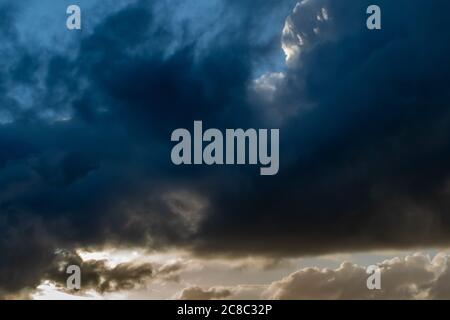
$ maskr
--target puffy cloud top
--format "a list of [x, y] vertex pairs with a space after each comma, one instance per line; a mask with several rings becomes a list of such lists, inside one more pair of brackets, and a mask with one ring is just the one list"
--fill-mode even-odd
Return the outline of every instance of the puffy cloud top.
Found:
[[[0, 294], [37, 286], [55, 259], [55, 250], [107, 246], [136, 246], [154, 249], [180, 248], [201, 255], [245, 256], [256, 255], [275, 257], [386, 248], [448, 245], [450, 230], [448, 190], [450, 147], [450, 76], [448, 15], [450, 4], [447, 0], [425, 1], [421, 0], [377, 1], [382, 10], [383, 29], [375, 32], [365, 29], [367, 0], [352, 1], [311, 0], [298, 3], [290, 1], [205, 1], [193, 9], [182, 0], [111, 2], [111, 6], [102, 6], [102, 1], [93, 1], [85, 10], [96, 10], [98, 17], [89, 22], [89, 14], [83, 15], [88, 27], [80, 33], [60, 33], [45, 16], [53, 5], [31, 6], [3, 0], [0, 6], [0, 183]], [[260, 176], [250, 167], [173, 167], [170, 161], [170, 132], [179, 127], [191, 128], [193, 121], [201, 119], [206, 126], [221, 128], [281, 128], [280, 174], [269, 178]], [[49, 36], [36, 45], [25, 36], [36, 24], [49, 23]], [[358, 273], [358, 268], [345, 264], [337, 274]], [[325, 279], [331, 272], [307, 271]], [[47, 45], [62, 36], [59, 47]], [[26, 18], [35, 10], [37, 21]]]

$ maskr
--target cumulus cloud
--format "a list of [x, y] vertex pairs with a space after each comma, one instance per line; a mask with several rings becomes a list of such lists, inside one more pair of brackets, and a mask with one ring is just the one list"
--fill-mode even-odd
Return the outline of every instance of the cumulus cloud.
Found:
[[307, 299], [333, 300], [338, 299], [356, 299], [360, 300], [367, 299], [450, 299], [448, 276], [450, 263], [447, 254], [438, 254], [432, 260], [428, 255], [416, 254], [402, 258], [398, 257], [384, 261], [378, 264], [381, 274], [381, 290], [368, 290], [366, 283], [368, 276], [365, 267], [348, 262], [342, 263], [338, 269], [318, 268], [306, 268], [299, 270], [280, 280], [272, 283], [263, 294], [264, 297], [272, 299], [286, 299], [290, 300]]
[[175, 299], [230, 299], [235, 300], [258, 299], [289, 300], [412, 300], [439, 299], [450, 299], [450, 289], [449, 280], [450, 262], [449, 255], [445, 253], [439, 253], [433, 256], [421, 253], [415, 253], [410, 255], [394, 257], [375, 263], [380, 273], [381, 289], [368, 289], [367, 283], [368, 278], [373, 274], [373, 270], [368, 274], [368, 266], [345, 261], [337, 268], [320, 267], [314, 266], [301, 268], [278, 280], [271, 282], [251, 285], [243, 283], [236, 285], [206, 287], [191, 285], [185, 288], [175, 295]]
[[[268, 181], [246, 176], [236, 192], [221, 188], [215, 199], [217, 213], [210, 219], [199, 240], [199, 249], [206, 251], [213, 248], [233, 254], [257, 253], [279, 255], [291, 255], [364, 250], [378, 248], [404, 248], [412, 246], [447, 245], [447, 200], [448, 170], [445, 159], [448, 155], [447, 125], [449, 97], [446, 86], [450, 66], [445, 53], [449, 48], [438, 44], [449, 37], [444, 24], [445, 18], [437, 13], [446, 2], [423, 3], [419, 1], [412, 3], [382, 1], [384, 27], [379, 33], [365, 29], [365, 11], [370, 1], [358, 1], [351, 5], [334, 1], [304, 1], [297, 6], [288, 18], [289, 32], [285, 31], [285, 41], [301, 41], [289, 38], [287, 33], [303, 36], [300, 53], [284, 71], [284, 77], [271, 86], [271, 108], [286, 107], [291, 115], [282, 128], [281, 149], [283, 158], [279, 175]], [[435, 64], [444, 65], [443, 69], [436, 72]], [[237, 193], [245, 201], [234, 202]]]

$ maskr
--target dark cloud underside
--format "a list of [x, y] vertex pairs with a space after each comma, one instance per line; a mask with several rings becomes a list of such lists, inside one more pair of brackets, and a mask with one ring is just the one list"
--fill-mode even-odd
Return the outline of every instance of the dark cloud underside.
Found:
[[[187, 10], [181, 1], [136, 2], [111, 12], [89, 32], [83, 30], [64, 50], [50, 51], [28, 46], [20, 37], [17, 28], [23, 7], [0, 3], [0, 105], [0, 294], [36, 286], [55, 262], [55, 249], [103, 246], [141, 246], [152, 249], [182, 248], [200, 254], [292, 256], [340, 251], [449, 245], [450, 237], [449, 199], [450, 151], [450, 31], [447, 22], [450, 2], [442, 0], [378, 1], [383, 13], [383, 30], [372, 33], [365, 28], [367, 1], [311, 0], [296, 7], [293, 1], [216, 1], [209, 9]], [[179, 127], [191, 128], [194, 120], [202, 120], [205, 126], [221, 128], [279, 127], [281, 132], [280, 171], [276, 177], [260, 177], [257, 168], [237, 167], [174, 167], [170, 161], [170, 132]], [[278, 66], [282, 43], [301, 51], [292, 57], [275, 84], [274, 96], [264, 100], [253, 82], [260, 74]], [[289, 32], [282, 33], [284, 20], [289, 14]], [[316, 18], [325, 8], [327, 19], [318, 22]], [[208, 14], [218, 18], [204, 26]], [[299, 45], [297, 35], [303, 35], [303, 44]], [[178, 10], [186, 10], [185, 18]]]

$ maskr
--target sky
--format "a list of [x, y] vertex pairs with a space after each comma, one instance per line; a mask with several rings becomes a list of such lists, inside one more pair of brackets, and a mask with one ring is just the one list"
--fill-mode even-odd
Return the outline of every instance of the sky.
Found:
[[[137, 0], [103, 1], [0, 0], [0, 298], [20, 299], [450, 299], [448, 250], [450, 242], [450, 89], [450, 30], [447, 22], [450, 3], [446, 0], [346, 1], [320, 0], [293, 1], [267, 0]], [[277, 175], [261, 176], [256, 166], [220, 165], [175, 166], [171, 161], [171, 133], [178, 128], [192, 129], [198, 119], [208, 128], [280, 129], [280, 166]], [[366, 289], [366, 265], [377, 264], [381, 270], [383, 289], [374, 291]], [[81, 291], [67, 290], [65, 266], [80, 265], [82, 276]], [[66, 8], [73, 3], [81, 8], [82, 30], [66, 29]], [[376, 2], [382, 13], [382, 30], [368, 30], [366, 8]]]

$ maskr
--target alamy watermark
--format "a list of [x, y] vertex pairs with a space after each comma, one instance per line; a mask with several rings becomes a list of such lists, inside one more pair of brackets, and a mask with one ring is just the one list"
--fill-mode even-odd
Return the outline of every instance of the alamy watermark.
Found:
[[79, 6], [75, 5], [71, 5], [67, 8], [66, 13], [69, 15], [66, 21], [66, 26], [68, 30], [81, 30], [81, 10]]
[[188, 130], [182, 128], [174, 130], [171, 136], [171, 142], [178, 142], [173, 148], [171, 154], [171, 160], [176, 165], [200, 165], [204, 164], [209, 165], [244, 165], [246, 164], [253, 165], [261, 164], [260, 175], [276, 175], [279, 170], [279, 129], [248, 129], [245, 131], [242, 129], [226, 129], [224, 134], [219, 129], [211, 128], [203, 132], [203, 125], [202, 121], [194, 121], [193, 134]]
[[370, 290], [381, 290], [381, 270], [379, 266], [375, 265], [371, 265], [367, 267], [366, 272], [366, 273], [370, 275], [367, 279], [366, 284], [367, 288]]
[[81, 268], [77, 265], [69, 265], [66, 270], [66, 273], [71, 275], [67, 278], [66, 283], [66, 285], [67, 289], [72, 290], [80, 290], [81, 288]]
[[[80, 6], [76, 5], [69, 5], [65, 13], [69, 15], [66, 21], [66, 26], [68, 30], [81, 30], [81, 10]], [[367, 19], [366, 25], [369, 30], [381, 30], [381, 8], [377, 5], [371, 5], [367, 7], [366, 13], [370, 15]]]
[[381, 30], [381, 8], [377, 5], [371, 5], [367, 8], [366, 13], [370, 15], [367, 20], [366, 24], [368, 29], [371, 30]]

